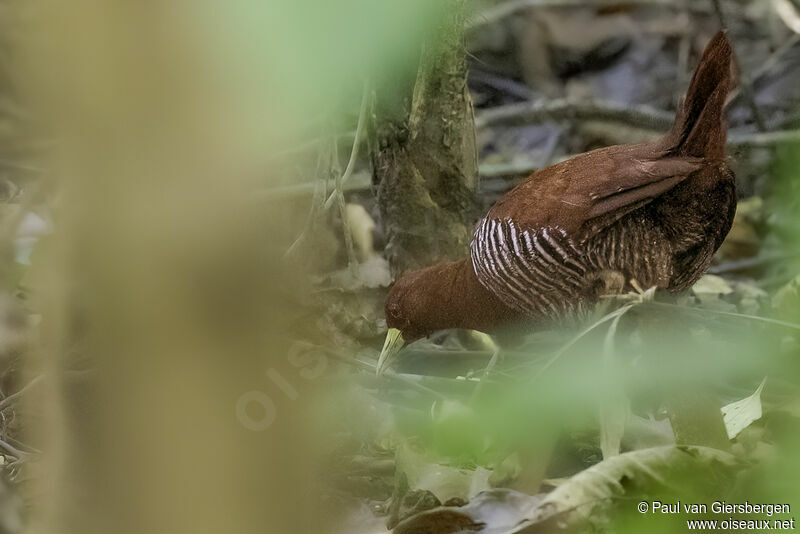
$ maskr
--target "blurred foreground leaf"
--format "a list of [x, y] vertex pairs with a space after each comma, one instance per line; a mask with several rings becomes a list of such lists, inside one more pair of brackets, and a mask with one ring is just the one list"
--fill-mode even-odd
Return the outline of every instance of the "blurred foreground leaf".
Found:
[[[705, 447], [666, 446], [625, 453], [606, 460], [573, 476], [545, 497], [524, 495], [512, 490], [490, 490], [479, 494], [467, 505], [459, 507], [441, 507], [423, 512], [401, 522], [394, 530], [394, 534], [462, 532], [480, 531], [485, 534], [516, 534], [558, 531], [584, 531], [607, 527], [611, 519], [612, 508], [619, 504], [651, 524], [654, 518], [636, 508], [637, 500], [646, 497], [646, 503], [654, 497], [684, 489], [680, 499], [693, 498], [687, 491], [719, 488], [730, 483], [740, 462], [729, 453]], [[683, 485], [691, 479], [694, 484], [690, 486]]]
[[787, 313], [800, 309], [800, 274], [788, 283], [779, 289], [773, 298], [773, 306], [779, 310]]
[[406, 475], [410, 490], [421, 490], [430, 491], [442, 503], [455, 499], [469, 500], [480, 492], [489, 488], [488, 482], [491, 471], [481, 467], [472, 470], [453, 467], [439, 464], [422, 454], [418, 453], [407, 447], [400, 447], [397, 452], [397, 468]]
[[722, 407], [721, 409], [727, 434], [730, 439], [735, 438], [739, 433], [753, 422], [762, 417], [761, 394], [766, 381], [766, 377], [760, 384], [753, 394], [745, 398]]
[[531, 496], [509, 489], [492, 489], [480, 493], [467, 505], [460, 507], [441, 507], [418, 514], [402, 522], [393, 530], [393, 534], [418, 534], [422, 532], [432, 532], [439, 533], [460, 531], [464, 532], [479, 531], [483, 534], [505, 534], [522, 521], [534, 510], [541, 500], [541, 496]]
[[716, 296], [721, 295], [727, 295], [733, 293], [733, 290], [728, 282], [723, 278], [719, 276], [710, 274], [705, 274], [692, 288], [693, 293], [699, 297], [710, 295]]
[[560, 530], [590, 524], [603, 527], [608, 521], [608, 513], [616, 501], [624, 498], [626, 502], [637, 496], [657, 494], [681, 485], [689, 476], [703, 473], [703, 481], [714, 485], [732, 477], [734, 469], [739, 463], [732, 455], [712, 448], [689, 446], [666, 446], [625, 453], [605, 460], [579, 473], [550, 493], [540, 504], [525, 523], [507, 532], [512, 533], [527, 533], [540, 532], [545, 525], [557, 524]]

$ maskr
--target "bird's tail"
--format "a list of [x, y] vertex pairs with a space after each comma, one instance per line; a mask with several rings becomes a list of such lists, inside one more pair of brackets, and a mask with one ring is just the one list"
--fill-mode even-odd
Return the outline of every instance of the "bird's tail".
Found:
[[720, 31], [712, 39], [707, 46], [692, 79], [684, 101], [677, 114], [674, 125], [664, 140], [669, 151], [679, 155], [717, 159], [723, 158], [725, 153], [726, 131], [726, 122], [724, 114], [725, 103], [731, 84], [731, 69], [732, 49], [724, 31]]

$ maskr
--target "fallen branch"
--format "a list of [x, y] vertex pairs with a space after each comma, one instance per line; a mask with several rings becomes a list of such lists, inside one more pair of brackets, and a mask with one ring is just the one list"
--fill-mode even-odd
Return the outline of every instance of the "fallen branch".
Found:
[[[489, 8], [475, 16], [467, 25], [467, 29], [472, 29], [496, 22], [523, 10], [530, 8], [577, 7], [612, 7], [620, 4], [619, 0], [510, 0]], [[657, 6], [662, 6], [666, 8], [681, 8], [672, 0], [626, 0], [626, 4]], [[698, 5], [691, 5], [690, 10], [706, 14], [709, 10], [706, 6]]]
[[786, 143], [796, 143], [800, 142], [800, 130], [785, 130], [781, 131], [765, 132], [745, 134], [731, 133], [728, 137], [728, 145], [735, 148], [767, 148]]
[[645, 105], [628, 105], [606, 101], [555, 99], [555, 100], [515, 103], [491, 108], [476, 114], [475, 122], [478, 129], [490, 126], [513, 126], [548, 120], [600, 120], [626, 123], [637, 127], [655, 130], [667, 130], [672, 124], [675, 114]]
[[[728, 138], [728, 146], [732, 149], [763, 148], [769, 148], [786, 143], [800, 143], [800, 130], [788, 130], [774, 132], [730, 134]], [[529, 174], [542, 168], [530, 162], [520, 162], [496, 163], [482, 164], [478, 167], [482, 178], [491, 178], [504, 176], [525, 175]]]
[[[800, 130], [780, 130], [771, 132], [747, 133], [731, 133], [728, 137], [728, 146], [733, 149], [756, 148], [769, 148], [786, 143], [800, 143]], [[489, 178], [505, 176], [528, 174], [541, 168], [530, 162], [502, 162], [498, 163], [484, 163], [479, 166], [479, 173], [482, 178]], [[314, 181], [292, 185], [265, 189], [254, 193], [254, 201], [262, 201], [305, 196], [314, 193]], [[362, 176], [358, 176], [343, 186], [345, 192], [368, 190], [372, 184], [369, 176], [365, 174]], [[529, 122], [539, 122], [532, 118]]]

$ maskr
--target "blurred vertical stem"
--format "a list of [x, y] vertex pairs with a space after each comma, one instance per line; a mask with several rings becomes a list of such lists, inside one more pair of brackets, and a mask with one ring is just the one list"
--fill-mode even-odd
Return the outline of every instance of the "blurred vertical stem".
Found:
[[[332, 163], [331, 167], [334, 174], [334, 191], [328, 199], [335, 199], [342, 227], [343, 239], [344, 239], [348, 268], [354, 275], [358, 262], [355, 255], [352, 236], [347, 220], [346, 211], [346, 203], [343, 191], [343, 187], [342, 172], [338, 154], [338, 143], [337, 138], [334, 134], [333, 138]], [[359, 142], [359, 136], [356, 135], [352, 151], [355, 155]], [[347, 166], [349, 171], [350, 165]]]
[[346, 214], [346, 204], [343, 189], [344, 184], [352, 174], [359, 154], [359, 150], [365, 125], [370, 92], [369, 83], [365, 80], [363, 85], [362, 98], [356, 132], [350, 156], [346, 168], [342, 174], [338, 157], [338, 138], [334, 134], [333, 141], [334, 145], [333, 152], [333, 167], [335, 175], [335, 189], [325, 203], [325, 209], [328, 210], [335, 198], [341, 221], [349, 269], [353, 272], [357, 267], [358, 262], [354, 252], [353, 241]]
[[[336, 203], [341, 221], [348, 265], [349, 270], [354, 273], [358, 263], [354, 250], [352, 234], [346, 216], [346, 201], [343, 187], [352, 175], [359, 153], [366, 121], [369, 98], [371, 94], [368, 81], [364, 80], [363, 91], [358, 120], [350, 155], [345, 169], [342, 173], [338, 150], [339, 134], [333, 133], [330, 138], [330, 143], [321, 149], [319, 153], [320, 161], [328, 159], [330, 170], [333, 176], [334, 190], [328, 195], [326, 186], [330, 176], [326, 175], [323, 179], [319, 179], [319, 164], [315, 176], [318, 181], [315, 187], [310, 211], [304, 229], [286, 252], [284, 256], [288, 258], [296, 254], [298, 248], [307, 238], [314, 228], [314, 224], [320, 213], [326, 213]], [[318, 193], [322, 194], [321, 198]]]
[[604, 460], [619, 454], [625, 427], [630, 411], [630, 404], [621, 382], [617, 377], [620, 377], [619, 366], [615, 351], [615, 338], [619, 323], [624, 313], [616, 316], [609, 328], [606, 335], [603, 349], [604, 371], [602, 393], [599, 409], [600, 429], [600, 442], [602, 454]]
[[[303, 229], [301, 233], [284, 253], [284, 258], [293, 258], [306, 240], [315, 230], [320, 214], [323, 210], [327, 193], [327, 183], [328, 177], [326, 173], [323, 173], [323, 165], [327, 165], [331, 158], [329, 151], [332, 149], [326, 143], [319, 151], [317, 157], [317, 166], [314, 174], [315, 182], [310, 209]], [[331, 141], [330, 145], [334, 145]]]
[[376, 88], [376, 99], [373, 108], [374, 145], [372, 149], [373, 178], [387, 239], [387, 255], [394, 273], [430, 264], [442, 258], [456, 258], [465, 255], [470, 237], [470, 221], [475, 205], [475, 192], [478, 180], [477, 157], [473, 108], [466, 81], [467, 69], [464, 44], [465, 4], [464, 0], [449, 0], [433, 37], [424, 42], [414, 81], [385, 78]]

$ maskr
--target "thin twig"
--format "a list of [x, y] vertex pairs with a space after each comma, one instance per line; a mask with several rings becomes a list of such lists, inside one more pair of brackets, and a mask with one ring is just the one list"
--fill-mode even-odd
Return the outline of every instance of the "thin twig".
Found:
[[500, 356], [501, 351], [500, 347], [496, 347], [483, 373], [481, 378], [473, 392], [470, 402], [474, 404], [479, 397], [488, 378], [494, 369]]
[[18, 449], [5, 441], [0, 440], [0, 448], [2, 448], [14, 455], [18, 460], [22, 460], [31, 455], [32, 454]]
[[792, 33], [790, 37], [773, 52], [753, 73], [753, 82], [758, 81], [772, 71], [778, 64], [783, 55], [800, 43], [800, 34]]
[[[333, 148], [331, 153], [332, 161], [331, 167], [335, 175], [335, 183], [334, 190], [328, 200], [335, 199], [339, 213], [339, 217], [341, 222], [347, 260], [347, 266], [354, 278], [356, 277], [358, 263], [356, 258], [352, 235], [347, 218], [346, 203], [342, 187], [342, 177], [338, 154], [338, 144], [335, 138], [333, 141]], [[330, 208], [327, 200], [322, 209], [324, 213]]]
[[473, 68], [469, 73], [469, 82], [483, 84], [508, 95], [526, 101], [530, 100], [534, 97], [534, 92], [524, 84], [505, 77], [498, 76], [489, 72], [480, 71]]
[[[272, 161], [299, 155], [303, 153], [317, 148], [322, 144], [329, 141], [330, 136], [324, 136], [315, 138], [300, 142], [295, 146], [274, 152], [266, 156], [266, 161]], [[355, 130], [333, 134], [343, 142], [352, 142], [355, 137]]]
[[[791, 33], [793, 34], [782, 44], [753, 72], [751, 82], [753, 86], [766, 76], [771, 73], [773, 69], [777, 66], [781, 58], [790, 50], [800, 43], [800, 34]], [[728, 105], [742, 95], [741, 90], [737, 88], [732, 90], [728, 98]]]
[[624, 312], [617, 315], [610, 325], [604, 340], [604, 359], [606, 366], [610, 366], [613, 360], [615, 340], [619, 322], [623, 316], [630, 308], [628, 308]]
[[40, 383], [43, 379], [45, 375], [39, 375], [30, 381], [28, 384], [18, 391], [6, 397], [0, 401], [0, 411], [1, 411], [7, 408], [28, 391]]
[[357, 160], [365, 126], [370, 93], [368, 81], [364, 81], [363, 92], [358, 121], [354, 139], [349, 160], [344, 172], [337, 183], [337, 190], [326, 200], [325, 209], [329, 209], [334, 201], [334, 196], [338, 194], [342, 193], [342, 187], [349, 179], [353, 172]]
[[18, 448], [21, 448], [26, 452], [30, 454], [41, 454], [42, 451], [15, 438], [13, 436], [7, 435], [6, 437], [6, 441], [11, 444]]
[[349, 179], [353, 172], [358, 155], [366, 120], [369, 95], [369, 83], [365, 80], [363, 86], [363, 92], [356, 132], [347, 166], [343, 174], [341, 173], [338, 156], [338, 146], [336, 138], [334, 138], [333, 159], [333, 167], [336, 174], [334, 190], [324, 203], [323, 210], [328, 211], [335, 200], [337, 205], [341, 221], [348, 263], [348, 268], [355, 278], [358, 264], [354, 248], [352, 235], [347, 218], [346, 207], [343, 186]]
[[326, 181], [319, 178], [321, 171], [323, 162], [328, 158], [323, 158], [324, 150], [320, 150], [318, 154], [317, 165], [315, 172], [314, 190], [310, 209], [303, 229], [300, 234], [284, 254], [284, 258], [291, 258], [298, 247], [304, 242], [307, 237], [314, 229], [318, 214], [323, 204], [323, 198], [325, 198]]
[[[317, 216], [320, 211], [326, 213], [336, 201], [340, 216], [349, 268], [354, 275], [358, 264], [354, 248], [352, 234], [347, 220], [344, 187], [352, 175], [357, 159], [365, 125], [369, 94], [369, 83], [365, 80], [363, 87], [363, 92], [358, 121], [347, 166], [343, 173], [339, 164], [338, 145], [340, 134], [333, 134], [329, 141], [333, 144], [330, 154], [331, 167], [335, 175], [334, 182], [334, 189], [323, 202], [313, 201], [304, 229], [283, 256], [288, 258], [312, 229]], [[271, 189], [255, 195], [259, 198], [274, 199], [281, 196], [292, 196], [312, 191], [316, 194], [327, 180], [320, 181], [316, 179], [311, 183]], [[317, 144], [320, 140], [312, 140], [304, 149]], [[324, 150], [318, 154], [318, 171]]]
[[[248, 198], [255, 202], [259, 202], [276, 201], [290, 198], [303, 197], [315, 192], [317, 181], [310, 181], [290, 185], [266, 188], [253, 192]], [[365, 175], [362, 180], [360, 172], [341, 188], [344, 192], [365, 190], [369, 188], [371, 184], [369, 177]]]

